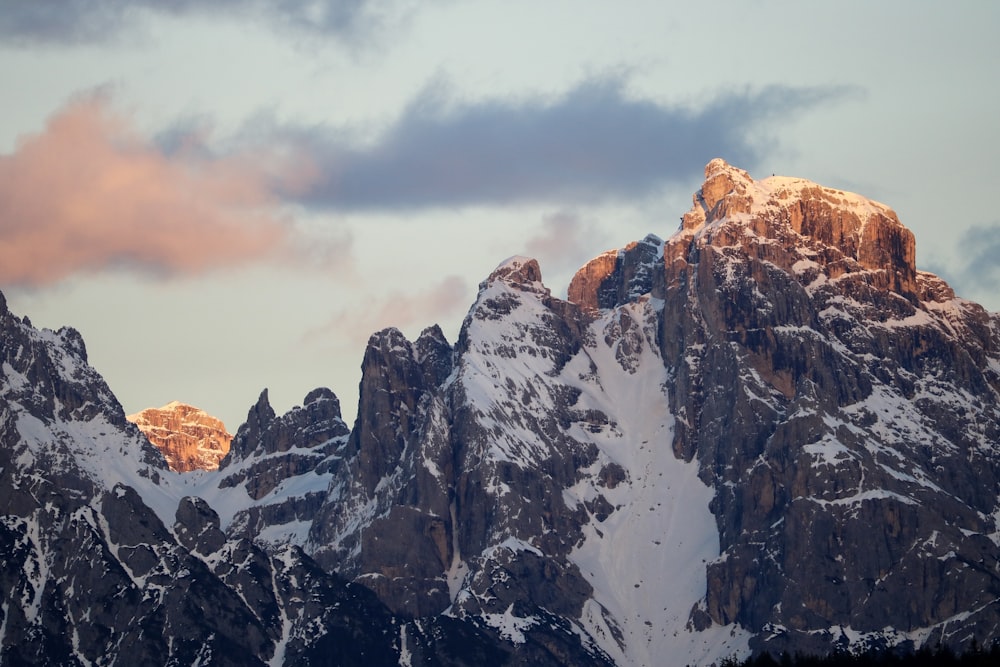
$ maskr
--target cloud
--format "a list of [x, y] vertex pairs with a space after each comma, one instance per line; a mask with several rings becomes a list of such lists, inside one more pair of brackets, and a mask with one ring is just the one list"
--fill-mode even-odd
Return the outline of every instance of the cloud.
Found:
[[978, 225], [971, 227], [964, 232], [958, 243], [964, 265], [960, 273], [960, 281], [982, 292], [994, 294], [1000, 289], [1000, 222], [989, 225]]
[[306, 205], [343, 210], [400, 209], [531, 202], [591, 202], [605, 199], [642, 197], [671, 183], [688, 183], [711, 158], [719, 156], [750, 170], [762, 160], [768, 147], [758, 137], [779, 122], [823, 103], [841, 100], [857, 93], [856, 89], [840, 87], [794, 88], [778, 86], [720, 94], [699, 109], [671, 106], [628, 96], [624, 78], [605, 77], [584, 81], [557, 99], [496, 99], [466, 103], [451, 100], [438, 86], [429, 88], [410, 104], [398, 120], [374, 143], [352, 146], [349, 134], [338, 128], [284, 128], [285, 138], [312, 153], [324, 176], [301, 198]]
[[126, 118], [111, 111], [106, 95], [92, 94], [76, 99], [53, 116], [42, 133], [22, 139], [12, 154], [0, 156], [0, 285], [45, 286], [75, 273], [121, 268], [162, 276], [196, 273], [264, 258], [276, 259], [290, 251], [290, 225], [276, 213], [279, 200], [271, 193], [277, 185], [293, 191], [307, 174], [286, 173], [256, 154], [216, 157], [191, 148], [179, 148], [168, 156], [135, 132]]
[[458, 275], [449, 275], [423, 292], [409, 293], [396, 292], [382, 298], [375, 298], [366, 302], [363, 310], [344, 309], [335, 314], [327, 324], [307, 332], [302, 338], [306, 342], [320, 341], [332, 336], [345, 336], [355, 343], [365, 343], [372, 333], [388, 327], [404, 329], [415, 326], [423, 328], [432, 324], [437, 320], [451, 316], [469, 306], [470, 300], [469, 290], [465, 280]]
[[593, 255], [595, 238], [599, 244], [604, 233], [599, 226], [581, 217], [578, 213], [568, 210], [559, 210], [543, 217], [539, 231], [525, 242], [525, 248], [528, 255], [539, 260], [544, 271], [548, 266], [558, 269], [577, 269], [581, 263]]
[[141, 24], [143, 18], [154, 15], [225, 17], [256, 20], [273, 27], [291, 29], [301, 33], [332, 36], [351, 42], [377, 31], [383, 24], [397, 20], [407, 12], [397, 0], [259, 0], [133, 0], [127, 3], [117, 0], [17, 0], [4, 4], [0, 17], [0, 38], [20, 45], [41, 44], [57, 46], [106, 42]]

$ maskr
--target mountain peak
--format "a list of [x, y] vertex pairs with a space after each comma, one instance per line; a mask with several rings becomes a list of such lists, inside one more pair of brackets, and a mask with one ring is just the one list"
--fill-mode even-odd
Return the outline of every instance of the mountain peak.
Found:
[[218, 470], [220, 460], [228, 453], [232, 436], [226, 429], [224, 423], [199, 408], [175, 400], [159, 408], [148, 408], [128, 416], [128, 420], [136, 424], [154, 446], [162, 452], [170, 468], [178, 472], [187, 472], [195, 470]]
[[899, 220], [895, 212], [887, 206], [857, 194], [823, 186], [802, 178], [778, 176], [755, 180], [745, 171], [716, 158], [706, 165], [704, 184], [694, 195], [692, 208], [683, 215], [680, 239], [686, 244], [690, 239], [684, 232], [692, 233], [702, 242], [718, 247], [749, 244], [747, 233], [769, 243], [777, 241], [792, 259], [788, 266], [807, 257], [821, 266], [831, 279], [857, 271], [882, 272], [876, 284], [904, 295], [917, 294], [914, 235]]
[[515, 255], [501, 262], [488, 278], [488, 283], [497, 280], [503, 280], [512, 284], [519, 284], [542, 283], [541, 270], [537, 260], [525, 256]]

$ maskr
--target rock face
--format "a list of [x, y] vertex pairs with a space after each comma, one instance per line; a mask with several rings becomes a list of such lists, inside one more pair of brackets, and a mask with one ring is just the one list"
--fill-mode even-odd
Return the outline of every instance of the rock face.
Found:
[[272, 545], [290, 544], [301, 545], [311, 522], [323, 502], [334, 471], [340, 466], [349, 431], [341, 416], [339, 399], [328, 388], [317, 388], [306, 395], [302, 404], [278, 418], [269, 404], [267, 389], [263, 391], [234, 438], [229, 454], [220, 463], [220, 474], [213, 489], [205, 489], [202, 493], [217, 505], [229, 508], [232, 513], [226, 516], [226, 529], [229, 534]]
[[663, 267], [663, 240], [651, 234], [639, 242], [634, 242], [617, 251], [609, 251], [590, 261], [575, 274], [568, 288], [568, 300], [585, 308], [593, 309], [612, 308], [636, 299], [642, 295], [650, 293]]
[[590, 261], [571, 282], [566, 301], [551, 296], [536, 260], [512, 256], [483, 281], [453, 346], [435, 326], [411, 342], [395, 328], [373, 334], [364, 355], [357, 421], [348, 429], [333, 391], [318, 388], [285, 415], [276, 415], [263, 391], [217, 470], [178, 475], [125, 418], [104, 382], [86, 364], [83, 343], [73, 330], [39, 332], [1, 308], [0, 525], [3, 661], [91, 663], [126, 655], [130, 661], [235, 664], [453, 664], [626, 665], [707, 664], [756, 652], [810, 652], [946, 645], [958, 651], [1000, 640], [1000, 317], [956, 296], [942, 280], [915, 268], [913, 235], [881, 204], [797, 178], [761, 179], [715, 159], [680, 228], [664, 241], [654, 235]]
[[977, 305], [957, 298], [938, 277], [915, 270], [913, 238], [888, 207], [797, 179], [775, 178], [756, 182], [718, 159], [707, 166], [705, 186], [696, 195], [682, 230], [667, 242], [660, 340], [671, 378], [671, 411], [678, 416], [672, 445], [679, 456], [699, 462], [702, 478], [717, 490], [712, 506], [719, 528], [721, 555], [708, 565], [707, 597], [691, 617], [696, 624], [735, 623], [754, 632], [753, 649], [828, 651], [831, 644], [962, 643], [949, 625], [961, 614], [964, 639], [994, 640], [998, 613], [998, 506], [1000, 415], [1000, 321]]
[[136, 425], [163, 454], [171, 470], [179, 472], [189, 472], [193, 470], [217, 470], [220, 462], [229, 451], [232, 435], [227, 432], [222, 421], [193, 406], [174, 401], [160, 408], [149, 408], [127, 416], [128, 420]]

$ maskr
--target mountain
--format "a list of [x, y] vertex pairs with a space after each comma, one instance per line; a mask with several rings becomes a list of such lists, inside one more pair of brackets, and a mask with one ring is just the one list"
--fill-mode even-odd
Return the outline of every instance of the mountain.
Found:
[[39, 331], [1, 307], [0, 486], [3, 549], [0, 662], [102, 663], [127, 654], [131, 661], [230, 664], [517, 664], [588, 665], [706, 664], [752, 654], [946, 646], [958, 651], [996, 643], [1000, 621], [1000, 316], [956, 296], [941, 279], [915, 268], [915, 240], [891, 209], [865, 198], [792, 177], [753, 178], [721, 160], [712, 160], [679, 230], [665, 239], [652, 235], [589, 261], [573, 278], [565, 300], [553, 297], [534, 258], [510, 257], [484, 280], [453, 345], [433, 326], [411, 341], [394, 328], [372, 334], [364, 354], [356, 423], [348, 428], [333, 391], [317, 388], [287, 414], [276, 415], [263, 391], [216, 470], [176, 474], [123, 414], [73, 330]]
[[171, 470], [179, 472], [189, 472], [193, 470], [216, 470], [221, 460], [229, 451], [232, 435], [227, 432], [222, 421], [193, 406], [174, 401], [160, 408], [147, 408], [138, 413], [126, 416], [127, 420], [137, 425], [150, 441], [164, 456]]
[[278, 545], [223, 532], [221, 515], [200, 496], [212, 497], [232, 520], [234, 504], [248, 514], [255, 508], [245, 485], [227, 485], [218, 472], [171, 472], [161, 452], [130, 422], [103, 379], [89, 366], [83, 340], [75, 329], [36, 330], [27, 319], [13, 316], [0, 294], [0, 605], [0, 665], [100, 665], [117, 663], [163, 665], [397, 664], [404, 658], [423, 664], [496, 664], [511, 652], [474, 626], [448, 618], [415, 620], [394, 615], [370, 590], [323, 569], [289, 539]]

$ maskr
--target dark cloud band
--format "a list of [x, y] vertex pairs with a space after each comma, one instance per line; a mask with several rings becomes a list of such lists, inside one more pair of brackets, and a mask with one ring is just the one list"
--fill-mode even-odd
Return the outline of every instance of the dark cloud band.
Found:
[[622, 79], [606, 78], [583, 82], [558, 99], [545, 101], [488, 100], [469, 104], [453, 104], [436, 89], [427, 92], [408, 106], [407, 110], [373, 145], [352, 146], [348, 133], [336, 128], [279, 129], [318, 165], [319, 178], [300, 200], [313, 207], [347, 210], [420, 208], [528, 202], [581, 202], [642, 196], [672, 183], [685, 184], [697, 177], [707, 160], [719, 156], [753, 170], [769, 147], [761, 141], [778, 121], [786, 120], [811, 107], [857, 94], [857, 89], [838, 87], [816, 88], [773, 87], [721, 94], [700, 109], [672, 107], [628, 96]]
[[350, 40], [367, 31], [384, 18], [386, 7], [394, 4], [394, 0], [323, 0], [316, 2], [302, 2], [298, 0], [214, 0], [210, 3], [199, 0], [133, 0], [127, 3], [116, 0], [16, 0], [4, 3], [0, 12], [0, 40], [18, 44], [45, 44], [59, 46], [113, 41], [120, 32], [132, 27], [143, 14], [222, 16], [241, 16], [265, 21], [269, 25], [335, 36]]

